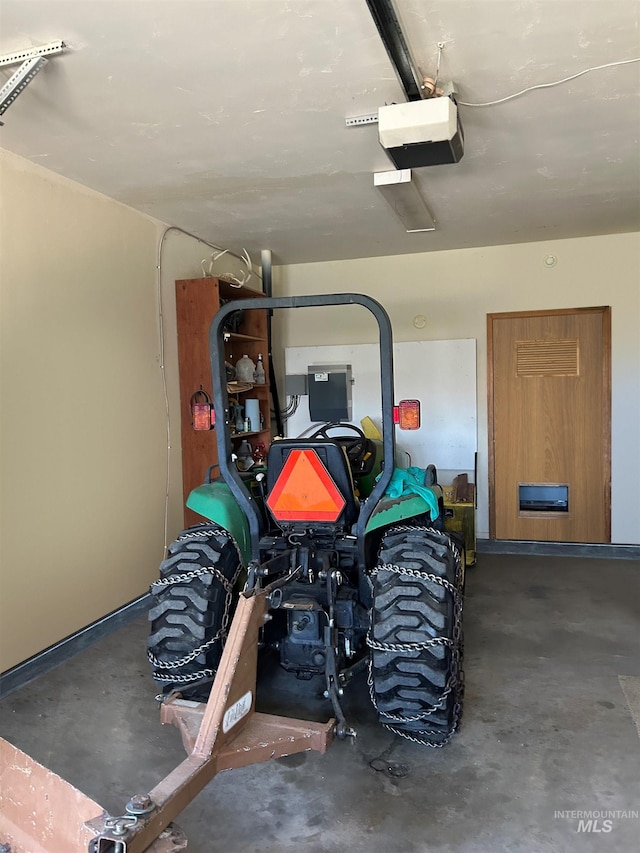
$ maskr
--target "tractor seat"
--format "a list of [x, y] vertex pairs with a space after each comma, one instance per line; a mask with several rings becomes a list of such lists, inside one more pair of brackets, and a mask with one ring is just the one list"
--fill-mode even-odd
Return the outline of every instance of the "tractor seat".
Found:
[[[344, 499], [345, 504], [338, 517], [329, 523], [349, 527], [357, 520], [359, 513], [359, 503], [355, 495], [353, 479], [349, 462], [343, 447], [336, 440], [293, 438], [274, 441], [269, 447], [267, 461], [267, 502], [269, 500], [291, 452], [295, 450], [314, 451], [331, 478], [337, 489]], [[284, 525], [297, 522], [319, 524], [327, 523], [313, 518], [308, 520], [299, 515], [295, 520], [285, 521]], [[276, 518], [277, 523], [282, 527], [284, 523]], [[273, 515], [273, 509], [269, 507]]]

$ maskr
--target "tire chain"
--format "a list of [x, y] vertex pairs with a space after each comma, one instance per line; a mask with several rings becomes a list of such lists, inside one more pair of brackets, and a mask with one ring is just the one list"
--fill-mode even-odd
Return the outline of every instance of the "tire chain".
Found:
[[[373, 674], [372, 655], [369, 660], [367, 681], [372, 704], [383, 720], [382, 725], [396, 735], [430, 748], [441, 748], [447, 745], [457, 730], [461, 715], [464, 690], [464, 676], [461, 665], [462, 612], [463, 602], [462, 595], [463, 573], [460, 550], [448, 534], [425, 526], [401, 525], [393, 528], [393, 532], [424, 532], [446, 538], [455, 560], [455, 584], [434, 574], [390, 564], [375, 567], [370, 573], [370, 578], [374, 578], [379, 571], [385, 570], [437, 583], [452, 595], [454, 602], [454, 612], [453, 639], [438, 637], [418, 643], [381, 643], [373, 639], [373, 607], [370, 614], [370, 626], [366, 641], [369, 647], [376, 650], [396, 652], [420, 650], [433, 646], [442, 645], [452, 649], [451, 673], [439, 701], [418, 714], [410, 716], [388, 713], [379, 709], [375, 693]], [[443, 739], [437, 741], [434, 737], [442, 733], [428, 728], [414, 734], [398, 728], [391, 723], [427, 722], [432, 714], [444, 707], [444, 703], [452, 692], [455, 697], [451, 729]], [[393, 722], [389, 723], [384, 722], [384, 718]]]
[[159, 660], [149, 649], [147, 656], [154, 670], [153, 676], [156, 681], [162, 683], [177, 683], [185, 684], [215, 676], [215, 671], [209, 668], [193, 673], [180, 675], [176, 674], [164, 675], [157, 670], [173, 670], [189, 664], [220, 640], [223, 647], [226, 639], [234, 586], [242, 569], [242, 561], [237, 543], [224, 529], [217, 529], [182, 533], [176, 541], [180, 542], [192, 539], [201, 539], [221, 536], [233, 543], [239, 558], [239, 565], [231, 580], [225, 577], [217, 567], [209, 566], [155, 580], [150, 587], [166, 587], [189, 580], [205, 574], [211, 574], [219, 581], [226, 594], [221, 628], [214, 636], [178, 660], [170, 661]]
[[192, 539], [203, 539], [221, 536], [225, 538], [232, 543], [238, 556], [238, 561], [241, 566], [244, 561], [239, 547], [235, 539], [223, 528], [216, 528], [198, 531], [191, 531], [187, 530], [182, 532], [175, 541], [180, 542]]

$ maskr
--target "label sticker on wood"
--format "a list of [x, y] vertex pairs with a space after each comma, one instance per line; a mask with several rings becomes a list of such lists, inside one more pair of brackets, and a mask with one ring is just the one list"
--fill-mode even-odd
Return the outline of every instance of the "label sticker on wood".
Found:
[[252, 704], [252, 691], [250, 690], [226, 710], [223, 719], [222, 729], [225, 734], [232, 728], [245, 716], [250, 712]]

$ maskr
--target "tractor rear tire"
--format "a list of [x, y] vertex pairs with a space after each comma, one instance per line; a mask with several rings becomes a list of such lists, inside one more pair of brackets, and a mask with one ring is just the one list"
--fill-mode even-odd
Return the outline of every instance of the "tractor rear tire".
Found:
[[432, 747], [444, 746], [458, 728], [462, 708], [463, 676], [461, 665], [462, 641], [462, 567], [459, 549], [449, 536], [432, 528], [399, 526], [390, 529], [384, 536], [379, 552], [377, 565], [372, 574], [374, 598], [368, 642], [371, 651], [369, 677], [370, 694], [381, 723], [396, 734]]
[[148, 655], [156, 682], [162, 686], [164, 694], [179, 692], [184, 698], [199, 701], [206, 700], [219, 664], [233, 610], [237, 601], [235, 586], [242, 566], [238, 548], [227, 532], [214, 523], [203, 523], [185, 530], [169, 547], [167, 557], [160, 566], [160, 579], [151, 585], [152, 603], [149, 613], [151, 625], [148, 641]]

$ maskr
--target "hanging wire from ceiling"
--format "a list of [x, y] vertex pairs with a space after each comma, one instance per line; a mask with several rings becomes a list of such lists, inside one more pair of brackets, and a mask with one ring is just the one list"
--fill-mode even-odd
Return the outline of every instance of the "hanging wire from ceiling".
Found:
[[434, 90], [437, 95], [437, 88], [440, 72], [442, 54], [444, 47], [444, 43], [439, 41], [437, 45], [438, 49], [438, 53], [436, 69], [434, 84]]
[[438, 87], [442, 54], [445, 44], [444, 42], [438, 42], [437, 44], [438, 52], [435, 76], [433, 77], [422, 75], [421, 91], [425, 99], [440, 97], [444, 94], [444, 91]]
[[534, 90], [554, 87], [570, 81], [591, 72], [617, 66], [640, 62], [640, 57], [626, 60], [622, 60], [588, 68], [579, 72], [556, 81], [534, 85], [512, 94], [496, 100], [478, 103], [474, 103], [457, 100], [458, 105], [470, 107], [483, 107], [500, 104], [518, 97]]

